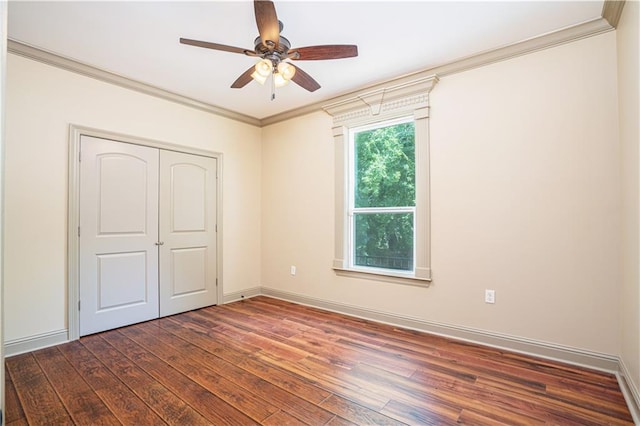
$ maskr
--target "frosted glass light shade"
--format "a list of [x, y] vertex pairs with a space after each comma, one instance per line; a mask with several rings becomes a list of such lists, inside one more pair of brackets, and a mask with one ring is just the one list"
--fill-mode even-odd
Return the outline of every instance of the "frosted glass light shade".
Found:
[[273, 74], [273, 75], [275, 87], [282, 87], [288, 84], [289, 82], [289, 80], [285, 79], [281, 73], [277, 72]]
[[260, 74], [256, 71], [254, 71], [251, 75], [252, 78], [256, 81], [262, 85], [264, 84], [267, 78], [267, 76], [264, 76]]
[[278, 73], [282, 75], [282, 76], [286, 81], [291, 80], [294, 76], [296, 72], [296, 68], [294, 66], [287, 62], [280, 62], [277, 67]]
[[273, 65], [271, 61], [267, 59], [262, 59], [262, 60], [258, 62], [255, 66], [255, 73], [256, 73], [261, 76], [266, 78], [270, 75], [273, 69]]

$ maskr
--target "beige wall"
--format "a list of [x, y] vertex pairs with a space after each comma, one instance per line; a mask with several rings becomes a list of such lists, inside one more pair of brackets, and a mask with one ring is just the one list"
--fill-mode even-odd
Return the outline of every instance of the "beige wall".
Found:
[[[620, 268], [620, 153], [617, 139], [616, 36], [613, 32], [443, 78], [431, 93], [431, 122], [432, 286], [425, 288], [339, 277], [330, 270], [333, 256], [334, 157], [330, 117], [320, 112], [263, 128], [262, 285], [281, 291], [414, 318], [487, 331], [609, 354], [618, 354], [620, 346], [619, 296]], [[483, 303], [486, 288], [496, 289], [496, 305]], [[289, 275], [289, 265], [297, 265], [297, 276]]]
[[639, 168], [640, 162], [639, 146], [640, 142], [640, 115], [639, 82], [640, 78], [639, 57], [640, 49], [639, 38], [640, 4], [636, 1], [628, 1], [624, 7], [617, 33], [619, 117], [620, 127], [620, 138], [622, 150], [622, 196], [623, 204], [622, 217], [623, 229], [621, 310], [622, 342], [621, 358], [629, 371], [629, 378], [633, 382], [636, 392], [640, 392], [640, 225], [640, 172]]
[[67, 279], [66, 239], [67, 211], [68, 129], [69, 123], [223, 153], [223, 280], [225, 294], [260, 285], [260, 227], [261, 207], [260, 182], [261, 166], [260, 129], [183, 106], [104, 83], [10, 54], [8, 58], [6, 104], [7, 108], [5, 190], [6, 227], [5, 240], [5, 338], [8, 342], [67, 329], [66, 293]]
[[[6, 37], [7, 31], [7, 22], [8, 2], [2, 2], [0, 5], [0, 361], [4, 361], [4, 350], [3, 337], [4, 322], [3, 305], [4, 301], [3, 294], [3, 246], [2, 244], [4, 231], [3, 208], [3, 202], [4, 156], [5, 102], [4, 96], [5, 88], [6, 63], [7, 45]], [[5, 400], [4, 395], [5, 391], [4, 374], [4, 368], [0, 372], [0, 409], [5, 413]]]
[[[619, 330], [637, 334], [638, 303], [622, 303], [626, 316], [619, 316], [620, 298], [622, 230], [619, 217], [637, 217], [638, 162], [631, 163], [632, 208], [621, 207], [620, 147], [617, 142], [616, 36], [613, 32], [443, 78], [431, 94], [432, 286], [424, 288], [335, 276], [331, 268], [334, 243], [334, 156], [330, 116], [318, 112], [260, 129], [70, 73], [9, 54], [7, 95], [5, 303], [6, 339], [10, 341], [66, 329], [66, 248], [68, 127], [70, 123], [224, 153], [224, 276], [225, 294], [260, 286], [377, 311], [609, 354], [628, 353], [628, 365], [637, 375], [638, 343], [625, 340]], [[638, 295], [637, 271], [629, 267], [624, 274], [631, 295]], [[488, 305], [483, 302], [484, 288], [496, 289], [497, 304]], [[637, 255], [637, 239], [625, 242], [625, 254]], [[297, 265], [297, 276], [289, 275], [290, 265]]]

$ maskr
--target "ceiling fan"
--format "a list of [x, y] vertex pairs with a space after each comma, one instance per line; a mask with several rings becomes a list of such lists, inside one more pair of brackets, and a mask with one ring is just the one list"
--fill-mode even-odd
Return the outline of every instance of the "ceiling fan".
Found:
[[181, 38], [179, 43], [200, 47], [240, 54], [260, 58], [259, 62], [241, 74], [230, 88], [241, 88], [248, 84], [253, 79], [263, 84], [270, 75], [272, 79], [272, 101], [275, 97], [275, 87], [280, 87], [292, 81], [307, 90], [313, 92], [321, 87], [319, 83], [297, 66], [293, 66], [288, 60], [322, 60], [354, 57], [358, 56], [357, 45], [323, 45], [295, 48], [291, 48], [290, 41], [280, 35], [284, 25], [278, 20], [273, 1], [254, 0], [254, 11], [259, 35], [254, 42], [255, 46], [253, 50], [204, 41]]

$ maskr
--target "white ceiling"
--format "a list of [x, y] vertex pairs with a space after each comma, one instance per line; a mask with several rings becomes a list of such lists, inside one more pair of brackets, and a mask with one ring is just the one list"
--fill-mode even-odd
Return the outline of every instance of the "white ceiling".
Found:
[[9, 1], [8, 38], [219, 107], [261, 119], [331, 98], [377, 82], [444, 64], [454, 60], [521, 41], [601, 17], [603, 1], [466, 1], [314, 1], [275, 1], [278, 17], [284, 24], [283, 36], [289, 38], [293, 48], [321, 44], [357, 44], [360, 52], [357, 58], [323, 61], [299, 61], [294, 63], [315, 78], [322, 87], [312, 94], [293, 83], [276, 91], [276, 100], [270, 101], [270, 86], [251, 82], [242, 89], [230, 89], [231, 83], [257, 60], [243, 55], [182, 45], [177, 41], [182, 37], [252, 49], [257, 32], [252, 1], [210, 1], [206, 2], [164, 1], [123, 2]]

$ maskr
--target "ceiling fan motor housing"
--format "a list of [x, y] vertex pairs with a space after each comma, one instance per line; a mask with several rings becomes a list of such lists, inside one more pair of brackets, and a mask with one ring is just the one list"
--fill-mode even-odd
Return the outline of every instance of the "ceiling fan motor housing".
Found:
[[289, 50], [291, 46], [290, 41], [284, 37], [280, 36], [279, 41], [277, 45], [270, 40], [263, 42], [262, 38], [259, 35], [254, 41], [255, 51], [259, 56], [264, 57], [269, 57], [266, 55], [273, 55], [277, 56], [281, 59], [286, 57]]

